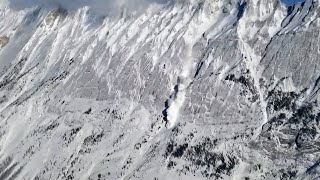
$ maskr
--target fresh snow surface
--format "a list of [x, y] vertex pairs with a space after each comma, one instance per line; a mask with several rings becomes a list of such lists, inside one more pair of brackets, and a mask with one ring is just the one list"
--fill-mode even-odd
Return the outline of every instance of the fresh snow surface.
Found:
[[287, 179], [319, 179], [320, 137], [320, 45], [320, 6], [318, 0], [310, 0], [290, 6], [276, 0], [123, 0], [118, 1], [108, 0], [63, 0], [1, 0], [0, 5], [0, 179], [151, 179], [165, 180], [172, 179], [246, 179]]

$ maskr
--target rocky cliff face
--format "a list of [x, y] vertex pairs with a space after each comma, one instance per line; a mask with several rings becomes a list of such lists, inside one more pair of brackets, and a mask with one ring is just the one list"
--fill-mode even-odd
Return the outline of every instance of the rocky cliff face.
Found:
[[90, 7], [68, 10], [63, 7], [58, 8], [33, 6], [22, 10], [1, 5], [0, 16], [0, 179], [214, 179], [316, 179], [319, 175], [320, 142], [319, 137], [320, 101], [320, 45], [320, 8], [319, 1], [314, 0], [288, 7], [275, 0], [270, 1], [254, 0], [193, 0], [195, 1], [158, 2], [151, 4], [142, 12], [126, 13], [125, 8], [119, 16], [95, 14]]

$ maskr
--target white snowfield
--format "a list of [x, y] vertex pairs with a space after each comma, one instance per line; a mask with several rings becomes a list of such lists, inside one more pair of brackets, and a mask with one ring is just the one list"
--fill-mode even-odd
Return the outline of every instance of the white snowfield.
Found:
[[56, 0], [51, 1], [29, 0], [1, 0], [0, 5], [0, 180], [27, 179], [43, 180], [56, 179], [155, 179], [159, 180], [182, 179], [232, 179], [236, 180], [275, 179], [318, 179], [320, 174], [320, 5], [318, 0], [311, 0], [289, 7], [276, 0], [179, 0], [175, 1], [159, 0], [86, 1]]

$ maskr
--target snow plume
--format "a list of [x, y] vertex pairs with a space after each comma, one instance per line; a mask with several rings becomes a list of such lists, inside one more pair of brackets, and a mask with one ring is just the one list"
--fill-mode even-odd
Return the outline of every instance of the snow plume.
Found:
[[193, 68], [193, 64], [192, 47], [191, 45], [187, 45], [186, 52], [186, 54], [183, 68], [181, 74], [178, 78], [177, 84], [174, 88], [174, 92], [169, 101], [169, 106], [166, 111], [167, 117], [167, 128], [173, 128], [176, 124], [179, 117], [181, 107], [182, 107], [186, 97], [186, 93], [187, 89], [191, 82], [190, 76]]
[[165, 4], [170, 3], [170, 0], [1, 0], [0, 4], [0, 8], [8, 7], [17, 10], [21, 10], [27, 8], [36, 7], [40, 6], [41, 7], [53, 8], [60, 7], [67, 10], [76, 10], [86, 6], [91, 8], [94, 12], [104, 14], [117, 13], [121, 12], [125, 9], [129, 12], [142, 11], [152, 4]]

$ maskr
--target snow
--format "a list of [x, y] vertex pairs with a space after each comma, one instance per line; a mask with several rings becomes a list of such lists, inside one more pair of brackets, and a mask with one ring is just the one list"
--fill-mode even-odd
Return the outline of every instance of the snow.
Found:
[[[287, 8], [276, 1], [245, 0], [212, 0], [168, 1], [164, 0], [76, 1], [5, 0], [0, 2], [0, 37], [7, 37], [7, 43], [0, 50], [0, 164], [5, 164], [7, 158], [11, 159], [4, 169], [0, 168], [0, 177], [16, 179], [65, 179], [69, 177], [76, 179], [128, 179], [204, 179], [208, 176], [219, 176], [224, 179], [236, 179], [248, 177], [252, 179], [269, 178], [275, 173], [278, 178], [291, 170], [299, 170], [299, 176], [305, 175], [306, 170], [314, 164], [319, 156], [317, 148], [319, 134], [313, 138], [311, 126], [319, 132], [319, 126], [314, 119], [308, 122], [309, 118], [316, 117], [320, 109], [315, 100], [319, 100], [319, 37], [316, 4], [297, 5], [291, 15], [287, 15]], [[303, 123], [287, 125], [297, 112], [289, 103], [294, 104], [295, 108], [303, 112], [303, 105], [311, 105]], [[310, 138], [302, 142], [301, 149], [286, 142], [296, 143], [296, 138]], [[276, 110], [275, 104], [283, 101], [280, 97], [286, 98], [285, 108]], [[309, 130], [301, 137], [294, 132]], [[245, 5], [242, 16], [240, 6]], [[275, 119], [282, 123], [273, 123]], [[274, 97], [274, 92], [281, 94]]]
[[37, 6], [41, 6], [45, 8], [54, 8], [61, 7], [68, 10], [73, 11], [80, 9], [84, 7], [89, 7], [94, 13], [103, 14], [111, 14], [119, 16], [121, 13], [125, 13], [127, 10], [127, 13], [138, 12], [144, 11], [146, 7], [147, 7], [151, 4], [157, 3], [158, 4], [166, 4], [171, 1], [165, 0], [116, 0], [118, 1], [110, 0], [71, 0], [73, 1], [67, 0], [50, 0], [46, 1], [38, 0], [3, 0], [0, 4], [0, 8], [4, 8], [8, 7], [12, 9], [21, 10], [28, 8], [31, 8]]
[[192, 54], [192, 46], [188, 45], [186, 49], [186, 55], [184, 59], [183, 57], [184, 63], [183, 62], [184, 65], [181, 74], [178, 78], [177, 87], [173, 87], [178, 89], [173, 89], [173, 94], [174, 92], [173, 99], [172, 98], [171, 101], [167, 110], [168, 117], [168, 123], [167, 128], [171, 129], [172, 128], [177, 124], [177, 121], [179, 117], [179, 113], [180, 109], [183, 105], [184, 101], [185, 101], [186, 91], [191, 82], [190, 76], [194, 66]]

